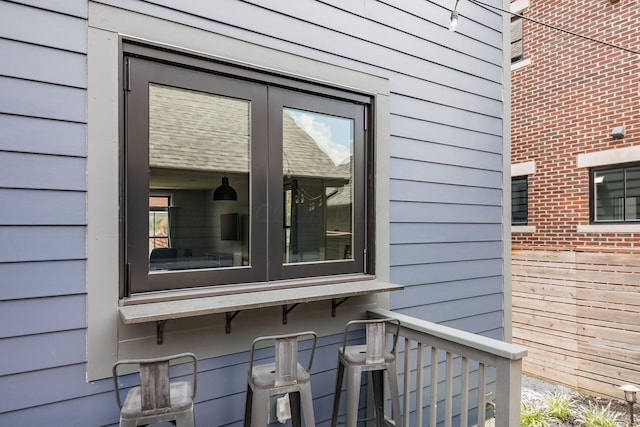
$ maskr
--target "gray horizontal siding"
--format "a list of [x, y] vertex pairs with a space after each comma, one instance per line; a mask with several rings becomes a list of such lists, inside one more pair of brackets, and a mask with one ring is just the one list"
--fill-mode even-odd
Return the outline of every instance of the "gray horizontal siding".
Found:
[[0, 39], [0, 75], [63, 85], [81, 88], [86, 88], [87, 83], [86, 62], [86, 56], [82, 54], [9, 40]]
[[[87, 48], [86, 27], [85, 19], [62, 14], [33, 7], [2, 1], [0, 5], [0, 38], [4, 38], [81, 53], [86, 53]], [[75, 2], [69, 2], [70, 5]]]
[[457, 223], [500, 223], [499, 213], [501, 212], [502, 208], [498, 206], [479, 206], [446, 204], [429, 204], [413, 202], [391, 202], [390, 217], [392, 222], [410, 222], [417, 223], [426, 222], [445, 223], [454, 225]]
[[[470, 182], [468, 186], [445, 184], [417, 181], [394, 180], [391, 184], [391, 192], [395, 201], [406, 201], [457, 204], [483, 205], [494, 206], [500, 206], [502, 193], [500, 189], [479, 187]], [[496, 229], [490, 230], [494, 234]]]
[[48, 189], [55, 190], [74, 190], [78, 191], [86, 189], [86, 163], [84, 158], [7, 152], [0, 151], [0, 168], [3, 172], [0, 176], [0, 187], [13, 188]]
[[485, 133], [493, 135], [501, 135], [502, 131], [502, 120], [499, 118], [490, 117], [484, 114], [480, 114], [443, 105], [436, 104], [412, 97], [399, 95], [392, 97], [392, 110], [394, 114], [442, 124], [448, 126], [465, 129], [480, 133]]
[[86, 328], [85, 311], [85, 295], [71, 295], [55, 297], [4, 301], [0, 301], [0, 317], [3, 327], [0, 331], [0, 338], [8, 338], [21, 336]]
[[436, 123], [402, 116], [392, 115], [390, 119], [391, 135], [406, 138], [430, 142], [443, 144], [451, 146], [465, 147], [481, 151], [500, 153], [502, 149], [501, 138], [497, 136], [483, 133], [479, 133], [464, 129], [452, 127]]
[[451, 223], [451, 227], [445, 227], [440, 223], [395, 223], [391, 225], [391, 245], [404, 244], [452, 242], [487, 241], [492, 240], [501, 229], [501, 224], [457, 224]]
[[0, 301], [17, 299], [78, 294], [85, 292], [85, 262], [81, 260], [64, 260], [62, 261], [6, 263], [0, 263]]
[[85, 226], [0, 226], [0, 241], [9, 242], [13, 244], [0, 246], [0, 262], [14, 262], [45, 261], [75, 259], [82, 259], [86, 257], [85, 244]]
[[[394, 142], [391, 146], [391, 155], [396, 158], [424, 161], [432, 163], [448, 164], [458, 166], [479, 169], [500, 170], [502, 163], [502, 156], [496, 153], [488, 152], [449, 145], [429, 143], [421, 140], [394, 138]], [[457, 141], [451, 141], [453, 144]]]
[[74, 123], [28, 117], [0, 114], [0, 128], [4, 131], [0, 132], [0, 150], [49, 154], [53, 154], [82, 157], [86, 156], [86, 148], [85, 139], [86, 125], [81, 123]]
[[395, 266], [431, 263], [450, 262], [456, 262], [469, 260], [486, 259], [500, 259], [502, 252], [502, 241], [447, 243], [427, 243], [408, 245], [399, 245], [395, 246], [391, 254], [391, 263]]
[[0, 225], [82, 225], [86, 224], [85, 192], [38, 190], [6, 189], [0, 189], [0, 198], [3, 202], [3, 207], [0, 211]]
[[392, 158], [390, 164], [393, 178], [398, 179], [428, 182], [466, 186], [470, 185], [480, 187], [502, 189], [502, 181], [501, 172], [494, 170], [472, 169], [471, 168], [444, 164], [425, 162], [409, 159], [404, 159]]
[[84, 362], [86, 358], [84, 346], [79, 345], [85, 342], [85, 329], [74, 330], [10, 338], [0, 339], [0, 354], [20, 354], [21, 357], [3, 359], [3, 363], [0, 366], [0, 376], [76, 364]]
[[86, 18], [88, 6], [86, 0], [12, 0], [18, 3], [20, 3], [48, 10], [82, 18]]
[[86, 122], [86, 108], [85, 103], [86, 91], [82, 89], [4, 77], [0, 77], [0, 92], [4, 94], [0, 101], [0, 113], [20, 115], [83, 123]]
[[492, 259], [488, 260], [478, 260], [459, 262], [440, 263], [416, 265], [404, 266], [394, 266], [391, 271], [391, 280], [397, 283], [401, 283], [407, 286], [428, 283], [433, 283], [457, 281], [479, 278], [493, 277], [497, 280], [501, 281], [502, 267], [502, 263], [500, 259]]

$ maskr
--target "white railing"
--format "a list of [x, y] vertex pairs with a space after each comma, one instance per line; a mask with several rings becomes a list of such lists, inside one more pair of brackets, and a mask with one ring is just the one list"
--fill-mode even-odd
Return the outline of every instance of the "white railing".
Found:
[[[487, 405], [494, 406], [495, 427], [512, 427], [520, 425], [522, 358], [526, 356], [528, 350], [521, 346], [474, 334], [382, 309], [372, 309], [367, 312], [370, 318], [393, 318], [401, 321], [399, 344], [404, 340], [404, 346], [399, 346], [398, 369], [403, 403], [403, 420], [405, 427], [439, 426], [450, 427], [456, 426], [465, 427], [472, 425], [484, 426]], [[487, 399], [489, 389], [495, 398]]]

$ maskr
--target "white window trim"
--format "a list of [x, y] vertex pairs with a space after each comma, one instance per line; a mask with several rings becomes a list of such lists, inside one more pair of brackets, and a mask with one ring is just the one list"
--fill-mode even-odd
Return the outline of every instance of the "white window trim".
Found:
[[635, 146], [633, 147], [628, 147], [581, 154], [577, 155], [577, 167], [580, 168], [606, 166], [640, 161], [640, 146]]
[[[529, 7], [529, 0], [517, 0], [510, 3], [510, 9], [511, 13], [515, 13], [520, 14]], [[511, 64], [511, 72], [527, 66], [531, 64], [531, 60], [527, 58], [522, 60], [515, 63]]]
[[617, 223], [615, 224], [599, 224], [577, 225], [577, 233], [636, 233], [640, 232], [640, 224], [627, 224]]
[[535, 161], [529, 161], [527, 162], [518, 163], [514, 164], [511, 164], [511, 177], [516, 177], [535, 174], [536, 168]]
[[536, 232], [536, 228], [535, 226], [527, 225], [512, 225], [511, 228], [511, 234], [515, 233], [532, 234]]
[[[166, 353], [183, 351], [187, 348], [204, 358], [244, 351], [255, 336], [277, 333], [281, 317], [279, 307], [244, 312], [234, 322], [235, 334], [224, 335], [224, 313], [171, 321], [165, 329], [165, 343], [160, 347], [156, 346], [156, 322], [126, 325], [119, 319], [119, 184], [120, 74], [122, 55], [119, 42], [121, 36], [145, 40], [205, 56], [219, 58], [293, 76], [301, 76], [310, 81], [325, 82], [375, 96], [376, 198], [376, 279], [388, 283], [390, 274], [389, 235], [389, 99], [390, 91], [387, 79], [284, 52], [196, 28], [98, 3], [91, 3], [89, 10], [88, 46], [87, 203], [87, 380], [111, 377], [111, 365], [121, 358], [157, 356], [158, 352]], [[305, 307], [305, 327], [310, 327], [320, 334], [338, 333], [343, 330], [343, 324], [354, 316], [354, 307], [339, 310], [335, 319], [326, 311], [326, 302]], [[389, 307], [388, 293], [358, 297], [356, 309], [364, 311], [373, 304]]]
[[517, 0], [510, 3], [510, 10], [512, 13], [516, 13], [520, 14], [521, 12], [529, 7], [529, 0]]

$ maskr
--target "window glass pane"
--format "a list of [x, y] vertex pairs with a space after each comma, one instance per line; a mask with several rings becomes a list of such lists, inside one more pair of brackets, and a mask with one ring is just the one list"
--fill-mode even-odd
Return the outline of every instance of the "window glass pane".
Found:
[[512, 225], [527, 225], [528, 219], [528, 182], [527, 177], [519, 177], [517, 178], [512, 178]]
[[159, 234], [166, 233], [166, 240], [162, 247], [150, 248], [150, 270], [184, 270], [229, 267], [249, 264], [249, 229], [250, 103], [246, 101], [199, 92], [151, 84], [149, 88], [149, 195], [171, 194], [171, 205], [160, 212], [152, 203], [156, 198], [150, 197], [150, 233]]
[[522, 18], [514, 17], [511, 21], [511, 63], [519, 61], [523, 59], [523, 22]]
[[624, 218], [624, 174], [622, 169], [616, 169], [618, 170], [594, 171], [593, 180], [595, 206], [594, 221], [622, 221]]
[[626, 172], [625, 213], [625, 220], [632, 221], [640, 220], [640, 167], [634, 167], [632, 168], [627, 168]]
[[351, 119], [292, 109], [283, 108], [283, 182], [284, 200], [283, 263], [292, 263], [352, 259], [351, 249], [353, 244], [353, 194], [352, 190], [353, 176], [353, 157], [354, 123]]

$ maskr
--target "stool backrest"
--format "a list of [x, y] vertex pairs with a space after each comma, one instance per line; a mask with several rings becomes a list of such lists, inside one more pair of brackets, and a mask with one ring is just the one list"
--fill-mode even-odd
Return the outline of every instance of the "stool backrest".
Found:
[[275, 340], [275, 387], [294, 384], [297, 382], [297, 363], [298, 344], [297, 337], [288, 337]]
[[145, 412], [149, 411], [153, 412], [171, 407], [169, 380], [169, 361], [161, 361], [159, 362], [146, 363], [140, 362], [140, 386], [142, 410]]
[[148, 414], [156, 414], [168, 411], [171, 409], [169, 366], [171, 361], [182, 359], [190, 359], [192, 367], [191, 396], [195, 397], [197, 386], [197, 359], [195, 355], [191, 353], [183, 353], [164, 357], [146, 359], [138, 359], [122, 360], [115, 363], [113, 367], [113, 373], [114, 389], [118, 405], [121, 409], [123, 404], [120, 395], [118, 382], [119, 378], [118, 368], [122, 365], [138, 365], [139, 371], [141, 404], [143, 413]]
[[343, 343], [343, 352], [346, 345], [348, 331], [355, 325], [365, 325], [366, 339], [366, 364], [372, 364], [384, 362], [385, 358], [385, 353], [387, 345], [387, 335], [386, 326], [390, 325], [396, 329], [392, 331], [393, 335], [392, 345], [389, 352], [394, 354], [399, 334], [400, 324], [399, 320], [395, 319], [383, 318], [384, 319], [355, 320], [348, 322], [345, 328]]
[[366, 364], [380, 363], [384, 362], [384, 354], [386, 345], [385, 322], [370, 322], [366, 324]]
[[303, 332], [281, 335], [258, 337], [253, 342], [250, 355], [249, 372], [250, 377], [253, 371], [254, 357], [257, 344], [264, 341], [273, 341], [275, 353], [275, 386], [295, 384], [297, 380], [298, 352], [298, 340], [303, 337], [308, 336], [313, 338], [313, 339], [307, 372], [311, 370], [316, 347], [317, 338], [317, 334], [311, 330]]

